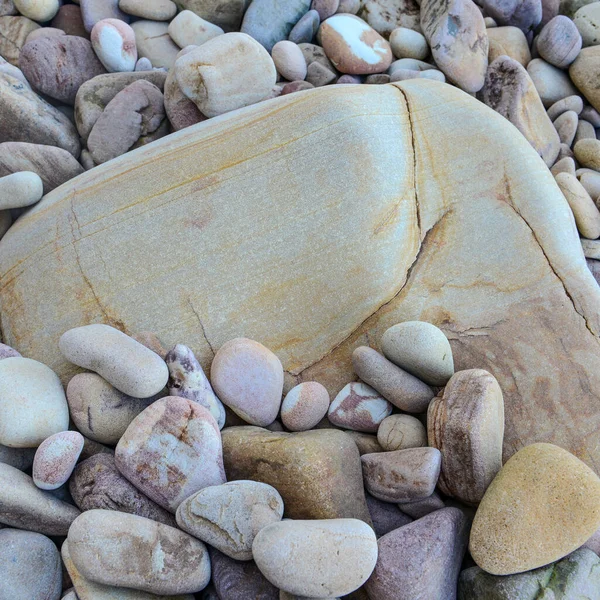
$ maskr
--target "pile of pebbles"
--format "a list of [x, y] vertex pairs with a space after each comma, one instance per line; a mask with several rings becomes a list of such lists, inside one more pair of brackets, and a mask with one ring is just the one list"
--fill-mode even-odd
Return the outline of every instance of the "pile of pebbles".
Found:
[[70, 329], [60, 339], [59, 350], [66, 359], [81, 368], [64, 389], [57, 375], [46, 365], [24, 357], [7, 345], [0, 345], [0, 583], [0, 598], [39, 600], [179, 599], [244, 600], [354, 599], [379, 600], [516, 598], [534, 600], [542, 593], [557, 599], [600, 598], [600, 478], [578, 458], [553, 444], [538, 443], [523, 448], [502, 466], [504, 409], [502, 389], [491, 373], [478, 369], [455, 371], [451, 347], [442, 331], [430, 323], [413, 321], [393, 325], [379, 340], [382, 353], [370, 347], [356, 347], [351, 359], [359, 380], [348, 383], [332, 401], [325, 386], [310, 380], [285, 390], [283, 366], [277, 356], [259, 342], [240, 337], [227, 342], [215, 353], [208, 378], [189, 347], [180, 343], [167, 352], [153, 333], [142, 333], [134, 337], [101, 323]]
[[[91, 168], [188, 126], [270, 98], [332, 84], [382, 84], [416, 78], [431, 79], [455, 85], [503, 115], [521, 131], [551, 170], [572, 209], [588, 259], [600, 260], [600, 141], [596, 138], [600, 122], [600, 95], [596, 83], [600, 70], [600, 3], [587, 0], [519, 0], [508, 5], [500, 0], [329, 0], [177, 0], [85, 0], [65, 4], [55, 0], [0, 0], [0, 235], [8, 229], [12, 219], [58, 185]], [[589, 262], [593, 273], [600, 279], [600, 263]]]

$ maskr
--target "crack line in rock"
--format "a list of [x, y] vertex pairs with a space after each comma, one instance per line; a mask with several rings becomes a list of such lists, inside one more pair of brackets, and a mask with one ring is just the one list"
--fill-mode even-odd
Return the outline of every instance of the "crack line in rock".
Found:
[[199, 324], [201, 329], [202, 334], [214, 357], [216, 353], [211, 343], [208, 339], [204, 325], [201, 319], [190, 298], [188, 296], [187, 300], [189, 305]]

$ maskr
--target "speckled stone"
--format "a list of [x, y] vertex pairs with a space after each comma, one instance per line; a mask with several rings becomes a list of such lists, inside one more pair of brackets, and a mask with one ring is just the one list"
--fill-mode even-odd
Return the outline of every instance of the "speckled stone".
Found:
[[375, 30], [387, 39], [393, 30], [399, 27], [406, 27], [421, 32], [419, 9], [419, 3], [414, 0], [341, 0], [338, 12], [348, 12], [357, 15], [368, 23]]
[[174, 513], [181, 502], [192, 494], [207, 486], [220, 484], [226, 481], [223, 466], [221, 436], [216, 422], [208, 410], [198, 404], [184, 398], [166, 397], [155, 402], [134, 419], [123, 435], [115, 450], [115, 461], [120, 472], [145, 494], [164, 508]]
[[55, 544], [48, 538], [38, 533], [31, 532], [14, 529], [2, 529], [0, 533], [0, 563], [1, 567], [0, 588], [0, 598], [8, 600], [57, 600], [61, 599], [62, 581], [62, 575], [60, 555]]
[[71, 329], [62, 335], [59, 342], [60, 350], [66, 359], [81, 367], [94, 371], [100, 375], [120, 391], [136, 398], [148, 398], [160, 392], [168, 381], [168, 368], [159, 356], [120, 331], [107, 325], [95, 324]]
[[481, 5], [484, 9], [487, 15], [492, 17], [500, 25], [506, 25], [518, 27], [526, 34], [534, 30], [537, 25], [541, 22], [542, 16], [542, 2], [539, 0], [524, 0], [518, 3], [514, 2], [506, 2], [502, 0], [482, 0]]
[[439, 476], [441, 465], [441, 455], [438, 449], [432, 448], [412, 448], [390, 452], [366, 454], [361, 457], [365, 487], [370, 494], [381, 500], [389, 502], [407, 502], [426, 498], [433, 493]]
[[359, 451], [360, 455], [384, 451], [378, 441], [376, 436], [366, 433], [348, 430], [345, 433], [353, 439]]
[[489, 45], [488, 62], [490, 63], [500, 56], [506, 55], [520, 63], [524, 67], [526, 68], [532, 57], [527, 39], [521, 29], [510, 26], [501, 27], [487, 28], [487, 33], [489, 41]]
[[[165, 110], [168, 118], [174, 131], [178, 131], [207, 119], [199, 110], [195, 103], [186, 96], [182, 91], [177, 81], [175, 69], [170, 69], [165, 82], [164, 93], [164, 98]], [[183, 55], [187, 49], [183, 49], [178, 56]], [[193, 46], [188, 48], [190, 52], [194, 48]]]
[[255, 537], [252, 548], [255, 562], [265, 577], [280, 589], [299, 596], [333, 597], [348, 594], [359, 588], [371, 575], [377, 559], [377, 545], [375, 532], [369, 525], [357, 519], [329, 519], [325, 520], [296, 521], [288, 520], [266, 526]]
[[177, 509], [176, 519], [180, 528], [232, 558], [245, 561], [252, 559], [252, 544], [256, 535], [263, 527], [281, 520], [284, 508], [282, 498], [275, 488], [269, 485], [254, 481], [236, 481], [217, 486], [207, 487], [184, 500]]
[[478, 508], [472, 527], [469, 548], [472, 556], [479, 567], [494, 575], [509, 575], [540, 567], [560, 559], [582, 545], [600, 527], [600, 479], [589, 467], [567, 451], [551, 444], [537, 443], [524, 448], [511, 457], [489, 487]]
[[129, 24], [130, 17], [118, 8], [119, 0], [80, 0], [80, 7], [85, 29], [88, 33], [91, 32], [95, 24], [100, 21], [108, 18], [119, 19]]
[[63, 431], [47, 438], [38, 448], [35, 455], [32, 474], [35, 485], [44, 490], [55, 490], [61, 486], [69, 479], [83, 448], [84, 438], [78, 431]]
[[600, 140], [581, 140], [575, 145], [574, 150], [575, 157], [582, 166], [598, 171], [600, 170]]
[[177, 529], [145, 518], [116, 511], [90, 510], [81, 514], [70, 527], [67, 540], [71, 559], [78, 570], [86, 577], [95, 582], [132, 588], [157, 594], [178, 594], [191, 593], [202, 590], [210, 581], [210, 561], [206, 547], [202, 542]]
[[329, 394], [324, 386], [317, 382], [303, 382], [294, 387], [288, 392], [283, 401], [281, 408], [281, 419], [286, 428], [292, 431], [305, 431], [311, 429], [316, 426], [327, 413], [330, 403]]
[[370, 433], [376, 432], [380, 424], [392, 411], [392, 405], [375, 390], [366, 384], [358, 382], [348, 384], [341, 390], [329, 406], [328, 418], [331, 423], [339, 427]]
[[117, 468], [112, 454], [101, 453], [93, 455], [77, 465], [69, 482], [69, 490], [77, 506], [83, 511], [98, 509], [114, 510], [148, 518], [175, 527], [176, 523], [174, 516], [151, 500], [120, 474]]
[[467, 522], [462, 512], [455, 508], [444, 508], [389, 533], [378, 540], [379, 555], [375, 569], [365, 586], [370, 598], [381, 600], [412, 600], [416, 598], [431, 599], [456, 600], [457, 582], [463, 557], [467, 546], [468, 530]]

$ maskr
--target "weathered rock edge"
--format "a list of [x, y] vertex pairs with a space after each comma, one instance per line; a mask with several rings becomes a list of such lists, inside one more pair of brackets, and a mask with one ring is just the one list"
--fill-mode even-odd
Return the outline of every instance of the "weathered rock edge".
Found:
[[459, 90], [437, 82], [416, 80], [385, 86], [334, 86], [275, 99], [191, 127], [79, 176], [55, 190], [15, 224], [0, 243], [0, 311], [5, 340], [25, 355], [47, 363], [66, 381], [75, 371], [56, 351], [58, 338], [66, 328], [102, 321], [128, 332], [153, 330], [167, 347], [180, 342], [190, 345], [206, 369], [215, 351], [228, 339], [243, 336], [258, 340], [278, 354], [286, 369], [287, 387], [298, 381], [317, 379], [334, 394], [353, 377], [350, 360], [353, 347], [377, 344], [385, 328], [403, 320], [422, 319], [439, 325], [451, 340], [457, 369], [482, 368], [494, 374], [503, 389], [506, 407], [505, 459], [524, 445], [543, 440], [569, 449], [600, 473], [600, 447], [596, 443], [600, 422], [600, 289], [587, 269], [571, 212], [543, 161], [508, 121]]

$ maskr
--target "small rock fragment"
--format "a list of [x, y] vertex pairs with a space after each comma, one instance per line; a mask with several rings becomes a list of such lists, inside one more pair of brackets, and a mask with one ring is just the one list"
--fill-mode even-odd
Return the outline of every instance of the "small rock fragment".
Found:
[[44, 490], [55, 490], [64, 484], [71, 475], [83, 448], [85, 438], [77, 431], [64, 431], [46, 438], [38, 448], [35, 455], [32, 474], [35, 485]]
[[170, 0], [119, 0], [119, 9], [125, 13], [139, 18], [160, 21], [170, 21], [177, 13], [177, 5]]
[[279, 74], [289, 81], [296, 81], [305, 79], [307, 71], [307, 66], [302, 52], [298, 45], [287, 40], [283, 40], [274, 45], [271, 53], [275, 65]]

